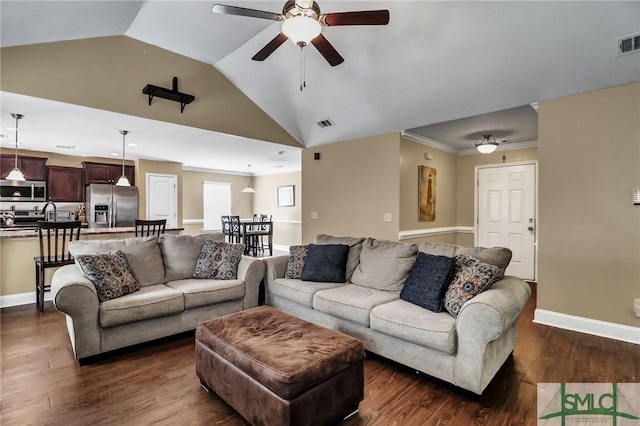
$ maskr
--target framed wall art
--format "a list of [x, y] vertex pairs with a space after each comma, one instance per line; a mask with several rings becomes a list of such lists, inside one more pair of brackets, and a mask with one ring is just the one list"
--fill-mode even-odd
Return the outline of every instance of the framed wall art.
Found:
[[419, 194], [419, 221], [435, 221], [436, 211], [436, 169], [425, 166], [419, 166], [418, 190]]
[[278, 207], [289, 207], [295, 205], [295, 185], [288, 185], [286, 186], [278, 186], [277, 191]]

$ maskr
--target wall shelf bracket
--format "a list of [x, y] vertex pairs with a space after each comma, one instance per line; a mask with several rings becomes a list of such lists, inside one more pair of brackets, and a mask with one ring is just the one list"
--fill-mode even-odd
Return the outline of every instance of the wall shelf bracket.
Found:
[[178, 78], [174, 76], [172, 82], [173, 84], [172, 89], [163, 88], [155, 85], [148, 84], [143, 88], [142, 93], [148, 95], [148, 104], [151, 105], [154, 96], [180, 103], [181, 107], [181, 113], [183, 113], [185, 106], [195, 100], [195, 96], [178, 91]]

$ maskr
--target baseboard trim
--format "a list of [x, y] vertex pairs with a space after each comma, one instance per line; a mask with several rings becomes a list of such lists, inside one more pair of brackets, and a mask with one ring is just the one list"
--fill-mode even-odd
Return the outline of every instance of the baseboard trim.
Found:
[[274, 250], [289, 252], [290, 248], [290, 246], [286, 245], [282, 245], [274, 244], [273, 247]]
[[640, 328], [577, 316], [571, 315], [540, 309], [535, 309], [533, 322], [535, 323], [588, 334], [612, 339], [640, 345]]
[[[0, 296], [0, 308], [2, 308], [32, 304], [36, 303], [36, 292], [28, 292], [24, 293], [16, 294]], [[52, 299], [50, 292], [45, 292], [44, 299], [46, 301], [51, 301]]]

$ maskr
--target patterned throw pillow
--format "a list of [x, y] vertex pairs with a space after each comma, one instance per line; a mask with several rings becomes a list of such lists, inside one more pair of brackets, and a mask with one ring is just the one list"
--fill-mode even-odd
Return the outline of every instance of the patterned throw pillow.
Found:
[[287, 266], [285, 274], [285, 278], [294, 279], [301, 279], [302, 272], [308, 252], [308, 245], [296, 245], [290, 247], [290, 253], [288, 259]]
[[96, 288], [99, 299], [102, 302], [113, 299], [138, 291], [140, 287], [133, 274], [126, 257], [122, 251], [119, 250], [105, 253], [78, 255], [75, 258], [76, 262], [80, 267], [84, 274], [89, 278]]
[[498, 270], [497, 266], [486, 264], [473, 257], [459, 254], [455, 256], [455, 262], [452, 280], [445, 295], [445, 308], [452, 316], [457, 317], [463, 304], [487, 288], [491, 283]]
[[401, 299], [430, 310], [434, 312], [441, 312], [443, 309], [443, 301], [445, 293], [450, 282], [454, 268], [454, 259], [449, 257], [429, 254], [419, 252], [415, 262], [404, 285], [400, 295]]
[[238, 266], [245, 249], [245, 244], [235, 244], [217, 241], [207, 238], [203, 246], [197, 261], [192, 277], [198, 279], [212, 279], [229, 280], [237, 278]]

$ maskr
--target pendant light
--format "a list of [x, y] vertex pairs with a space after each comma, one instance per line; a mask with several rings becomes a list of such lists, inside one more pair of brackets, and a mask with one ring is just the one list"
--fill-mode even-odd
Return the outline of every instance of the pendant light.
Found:
[[475, 143], [476, 148], [480, 153], [487, 154], [494, 152], [498, 148], [498, 144], [495, 139], [491, 139], [491, 134], [483, 134], [483, 140]]
[[129, 131], [125, 130], [120, 130], [119, 132], [123, 135], [122, 150], [122, 174], [121, 176], [115, 185], [118, 186], [131, 186], [129, 181], [125, 175], [125, 137]]
[[17, 113], [11, 113], [11, 116], [16, 119], [15, 133], [16, 131], [15, 142], [15, 152], [14, 167], [6, 177], [5, 180], [20, 181], [26, 181], [25, 177], [21, 170], [19, 169], [17, 164], [18, 150], [18, 131], [19, 133], [18, 124], [19, 120], [25, 117], [21, 114]]
[[256, 192], [254, 188], [252, 188], [250, 184], [251, 182], [251, 176], [250, 169], [251, 165], [249, 163], [248, 168], [248, 182], [247, 186], [243, 189], [240, 191], [243, 193], [254, 193]]

